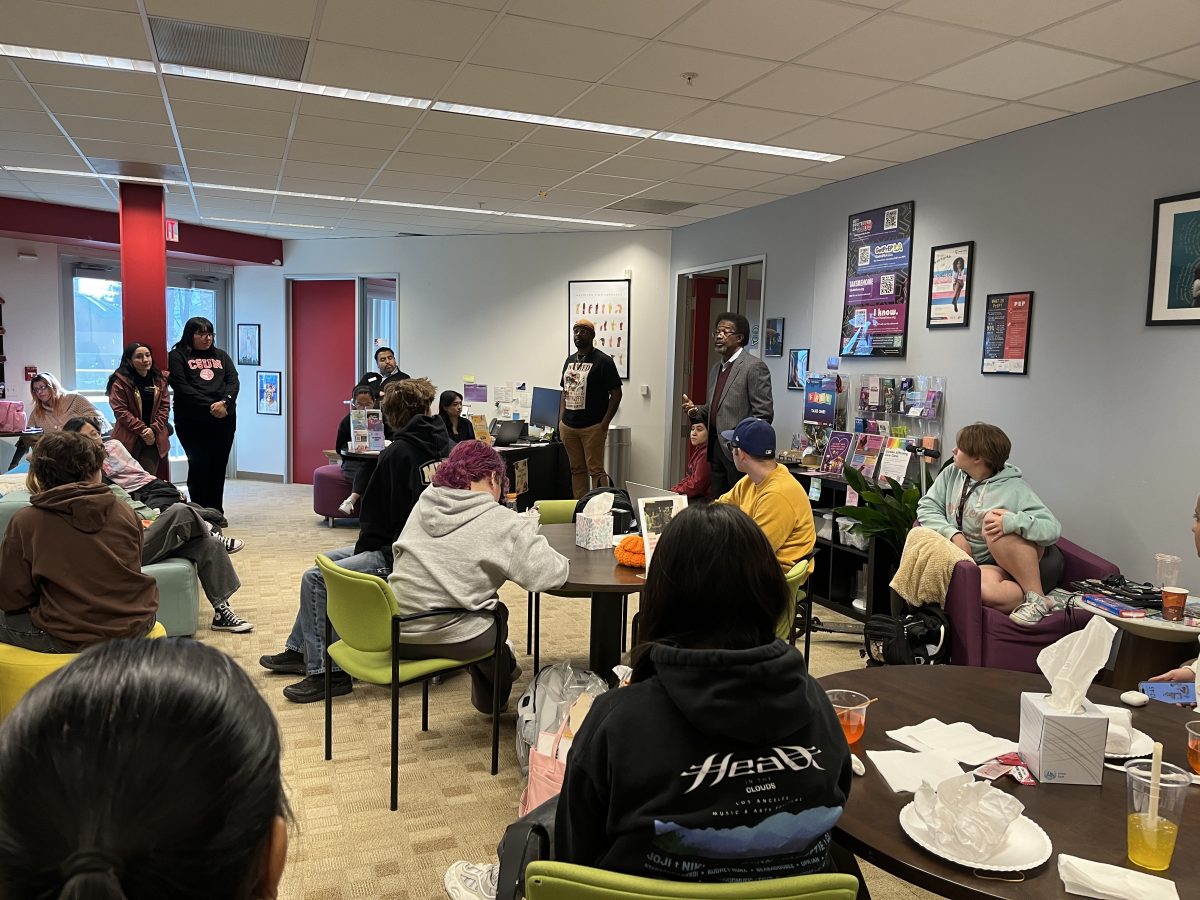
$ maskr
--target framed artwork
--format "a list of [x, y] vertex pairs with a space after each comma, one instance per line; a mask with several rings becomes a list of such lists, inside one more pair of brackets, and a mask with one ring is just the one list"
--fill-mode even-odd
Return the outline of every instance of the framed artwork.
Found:
[[611, 279], [607, 280], [569, 280], [568, 285], [568, 311], [567, 336], [568, 354], [577, 352], [573, 344], [572, 325], [581, 318], [591, 321], [596, 328], [594, 346], [611, 356], [622, 380], [629, 380], [630, 313], [631, 279]]
[[806, 377], [808, 367], [809, 349], [790, 349], [788, 353], [789, 359], [787, 381], [787, 390], [805, 391]]
[[764, 357], [782, 357], [785, 320], [784, 318], [767, 318], [765, 324]]
[[962, 243], [942, 245], [931, 248], [927, 321], [927, 328], [960, 327], [969, 327], [970, 298], [972, 286], [974, 253], [974, 241], [967, 241]]
[[260, 324], [238, 324], [236, 328], [237, 334], [237, 364], [242, 365], [257, 366], [261, 364], [260, 338]]
[[1146, 325], [1200, 325], [1200, 192], [1156, 199], [1154, 203], [1152, 245]]
[[256, 414], [281, 416], [282, 405], [281, 373], [277, 371], [258, 371], [257, 375], [256, 394]]
[[912, 258], [912, 239], [915, 202], [908, 201], [852, 215], [848, 219], [846, 274], [842, 328], [839, 343], [841, 357], [880, 357], [905, 358], [906, 350]]
[[1028, 353], [1034, 294], [1030, 291], [1026, 292], [987, 295], [981, 369], [982, 374], [999, 374], [1022, 375], [1028, 373]]

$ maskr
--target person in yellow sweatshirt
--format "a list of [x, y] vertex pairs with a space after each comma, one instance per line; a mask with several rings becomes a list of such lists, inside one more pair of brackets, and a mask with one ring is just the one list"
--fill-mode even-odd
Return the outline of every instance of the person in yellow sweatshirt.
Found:
[[744, 476], [727, 492], [715, 501], [735, 505], [752, 518], [765, 534], [780, 565], [785, 573], [813, 550], [815, 543], [815, 529], [812, 510], [807, 494], [790, 472], [775, 461], [776, 437], [772, 425], [761, 419], [749, 417], [742, 420], [733, 430], [723, 432], [721, 436], [729, 443], [736, 468]]

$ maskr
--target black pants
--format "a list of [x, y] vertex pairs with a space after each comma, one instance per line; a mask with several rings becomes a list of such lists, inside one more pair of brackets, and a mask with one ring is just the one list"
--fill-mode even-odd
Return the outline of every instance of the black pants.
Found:
[[711, 496], [714, 500], [727, 492], [738, 482], [743, 475], [736, 468], [732, 460], [724, 456], [718, 447], [714, 447], [710, 461], [711, 475]]
[[222, 419], [207, 415], [203, 418], [189, 418], [177, 417], [175, 423], [176, 431], [188, 459], [189, 470], [187, 483], [191, 501], [201, 507], [210, 507], [223, 512], [223, 495], [226, 469], [231, 451], [236, 425], [236, 418], [232, 414]]

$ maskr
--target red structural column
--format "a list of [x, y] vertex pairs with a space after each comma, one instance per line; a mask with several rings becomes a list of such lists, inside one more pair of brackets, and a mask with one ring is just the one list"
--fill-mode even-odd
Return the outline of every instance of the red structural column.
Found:
[[156, 367], [166, 370], [167, 363], [166, 257], [164, 211], [164, 189], [158, 185], [122, 183], [120, 187], [120, 255], [121, 259], [123, 335], [125, 345], [135, 340], [147, 342], [152, 349]]

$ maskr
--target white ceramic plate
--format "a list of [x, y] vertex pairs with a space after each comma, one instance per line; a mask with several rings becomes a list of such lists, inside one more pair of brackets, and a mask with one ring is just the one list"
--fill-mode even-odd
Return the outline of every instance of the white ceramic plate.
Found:
[[1126, 754], [1105, 754], [1105, 759], [1116, 759], [1123, 760], [1147, 757], [1152, 754], [1154, 741], [1149, 735], [1133, 728], [1133, 738], [1131, 742], [1130, 752]]
[[1021, 816], [1011, 826], [1003, 844], [985, 862], [975, 862], [949, 854], [934, 843], [929, 829], [916, 813], [915, 803], [911, 802], [900, 811], [899, 822], [905, 833], [924, 849], [944, 859], [970, 869], [1003, 872], [1023, 871], [1035, 868], [1048, 860], [1052, 852], [1052, 843], [1044, 830], [1029, 818]]

